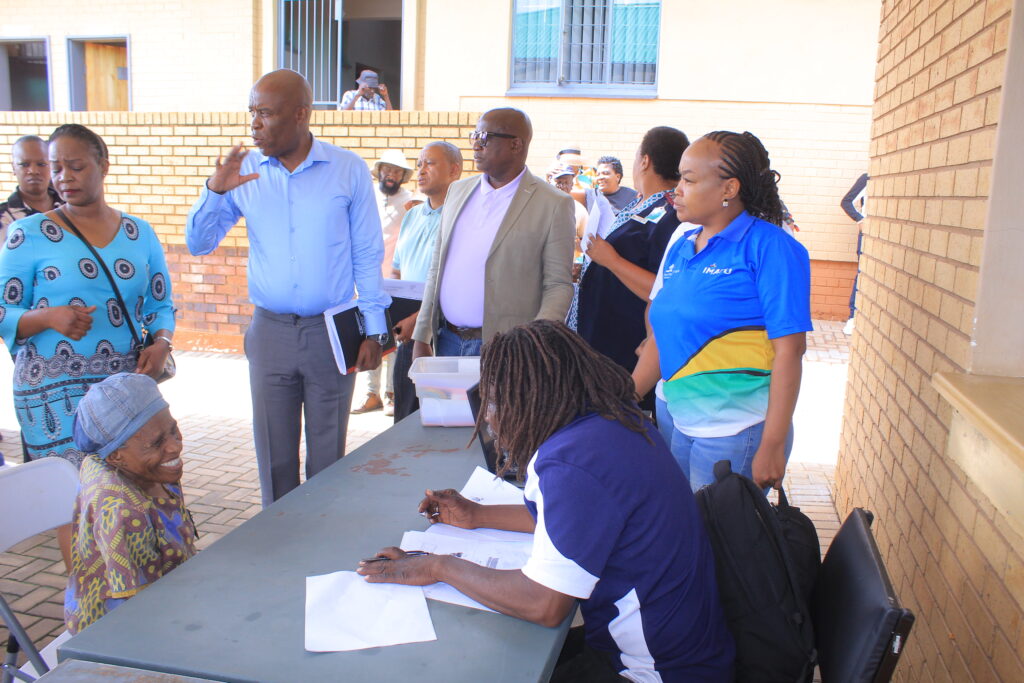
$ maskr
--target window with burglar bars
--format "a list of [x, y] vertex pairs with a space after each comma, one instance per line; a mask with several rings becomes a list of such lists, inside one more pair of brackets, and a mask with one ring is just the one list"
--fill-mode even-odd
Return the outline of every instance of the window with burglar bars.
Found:
[[512, 90], [571, 93], [575, 92], [612, 91], [651, 94], [656, 86], [658, 43], [660, 24], [660, 2], [656, 0], [514, 0], [512, 72], [511, 77]]
[[306, 78], [312, 87], [315, 106], [337, 106], [342, 96], [340, 77], [341, 72], [340, 17], [342, 0], [279, 0], [278, 42], [280, 67], [295, 70]]

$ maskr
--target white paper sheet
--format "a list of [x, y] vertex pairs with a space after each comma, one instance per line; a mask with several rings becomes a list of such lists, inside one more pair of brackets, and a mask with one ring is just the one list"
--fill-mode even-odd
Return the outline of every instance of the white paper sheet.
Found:
[[509, 482], [497, 477], [484, 468], [477, 466], [460, 492], [462, 496], [473, 501], [486, 505], [524, 504], [523, 491]]
[[525, 543], [532, 546], [533, 534], [527, 533], [485, 528], [471, 529], [464, 529], [441, 523], [435, 523], [425, 533], [437, 535], [441, 535], [478, 542], [500, 542]]
[[384, 278], [382, 289], [392, 297], [397, 297], [422, 300], [425, 288], [425, 282], [422, 282]]
[[329, 574], [306, 577], [305, 632], [305, 650], [313, 652], [347, 651], [416, 642], [432, 641], [437, 639], [426, 603], [423, 590], [419, 587], [394, 584], [370, 584], [353, 571], [340, 571]]
[[[505, 570], [518, 569], [524, 566], [530, 555], [531, 542], [499, 542], [477, 539], [467, 536], [458, 537], [435, 533], [409, 531], [404, 534], [400, 548], [404, 550], [421, 550], [437, 554], [458, 554], [464, 559], [482, 566]], [[430, 599], [487, 611], [493, 611], [444, 582], [423, 587], [423, 594]]]
[[[590, 211], [584, 234], [581, 239], [581, 249], [585, 252], [593, 235], [596, 234], [605, 239], [609, 233], [615, 217], [615, 212], [607, 198], [602, 192], [598, 191], [595, 195], [595, 202]], [[585, 260], [590, 261], [589, 256], [585, 256]]]

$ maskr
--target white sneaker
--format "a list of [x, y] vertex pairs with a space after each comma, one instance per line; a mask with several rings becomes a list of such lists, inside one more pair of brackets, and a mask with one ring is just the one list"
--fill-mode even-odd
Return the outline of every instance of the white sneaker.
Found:
[[844, 326], [843, 331], [847, 336], [852, 335], [854, 331], [855, 322], [855, 318], [850, 318]]

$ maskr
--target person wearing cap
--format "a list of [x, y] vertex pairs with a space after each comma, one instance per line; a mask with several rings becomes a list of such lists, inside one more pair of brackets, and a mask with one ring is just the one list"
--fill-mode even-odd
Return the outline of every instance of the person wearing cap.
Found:
[[346, 91], [337, 109], [341, 110], [374, 111], [393, 110], [394, 108], [390, 100], [387, 86], [379, 82], [379, 77], [377, 72], [367, 69], [362, 71], [356, 82], [359, 87], [354, 90]]
[[[406, 206], [413, 197], [412, 193], [404, 187], [414, 171], [401, 150], [389, 149], [383, 152], [372, 168], [371, 175], [376, 182], [374, 192], [381, 223], [384, 242], [384, 258], [382, 264], [382, 275], [387, 278], [391, 273], [391, 266], [403, 218], [407, 211]], [[368, 371], [368, 392], [364, 403], [350, 412], [354, 414], [362, 414], [384, 408], [386, 415], [393, 415], [394, 405], [394, 370], [392, 356], [385, 356], [378, 367]], [[387, 372], [385, 396], [380, 395], [382, 372]]]
[[182, 476], [182, 435], [155, 381], [145, 374], [118, 373], [93, 386], [79, 403], [72, 424], [75, 445], [88, 455], [80, 468], [80, 485], [72, 521], [71, 565], [65, 594], [64, 611], [67, 630], [74, 635], [196, 554], [197, 531], [185, 504], [180, 483]]
[[[556, 163], [548, 174], [548, 181], [560, 190], [571, 196], [576, 172], [572, 167]], [[574, 281], [578, 278], [579, 270], [579, 259], [582, 255], [580, 248], [579, 240], [583, 237], [589, 215], [583, 204], [574, 201], [576, 236], [577, 241], [574, 253], [574, 264], [573, 277]]]

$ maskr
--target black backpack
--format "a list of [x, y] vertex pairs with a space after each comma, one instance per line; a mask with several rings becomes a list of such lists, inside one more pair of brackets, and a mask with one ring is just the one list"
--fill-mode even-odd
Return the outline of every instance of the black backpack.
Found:
[[772, 505], [750, 478], [732, 472], [730, 461], [724, 460], [715, 464], [715, 483], [702, 487], [695, 495], [708, 532], [715, 558], [717, 582], [725, 615], [736, 644], [736, 680], [741, 682], [802, 683], [811, 681], [816, 661], [815, 643], [809, 605], [820, 563], [820, 547], [814, 524], [797, 508], [789, 505], [784, 491], [779, 490], [779, 505]]

